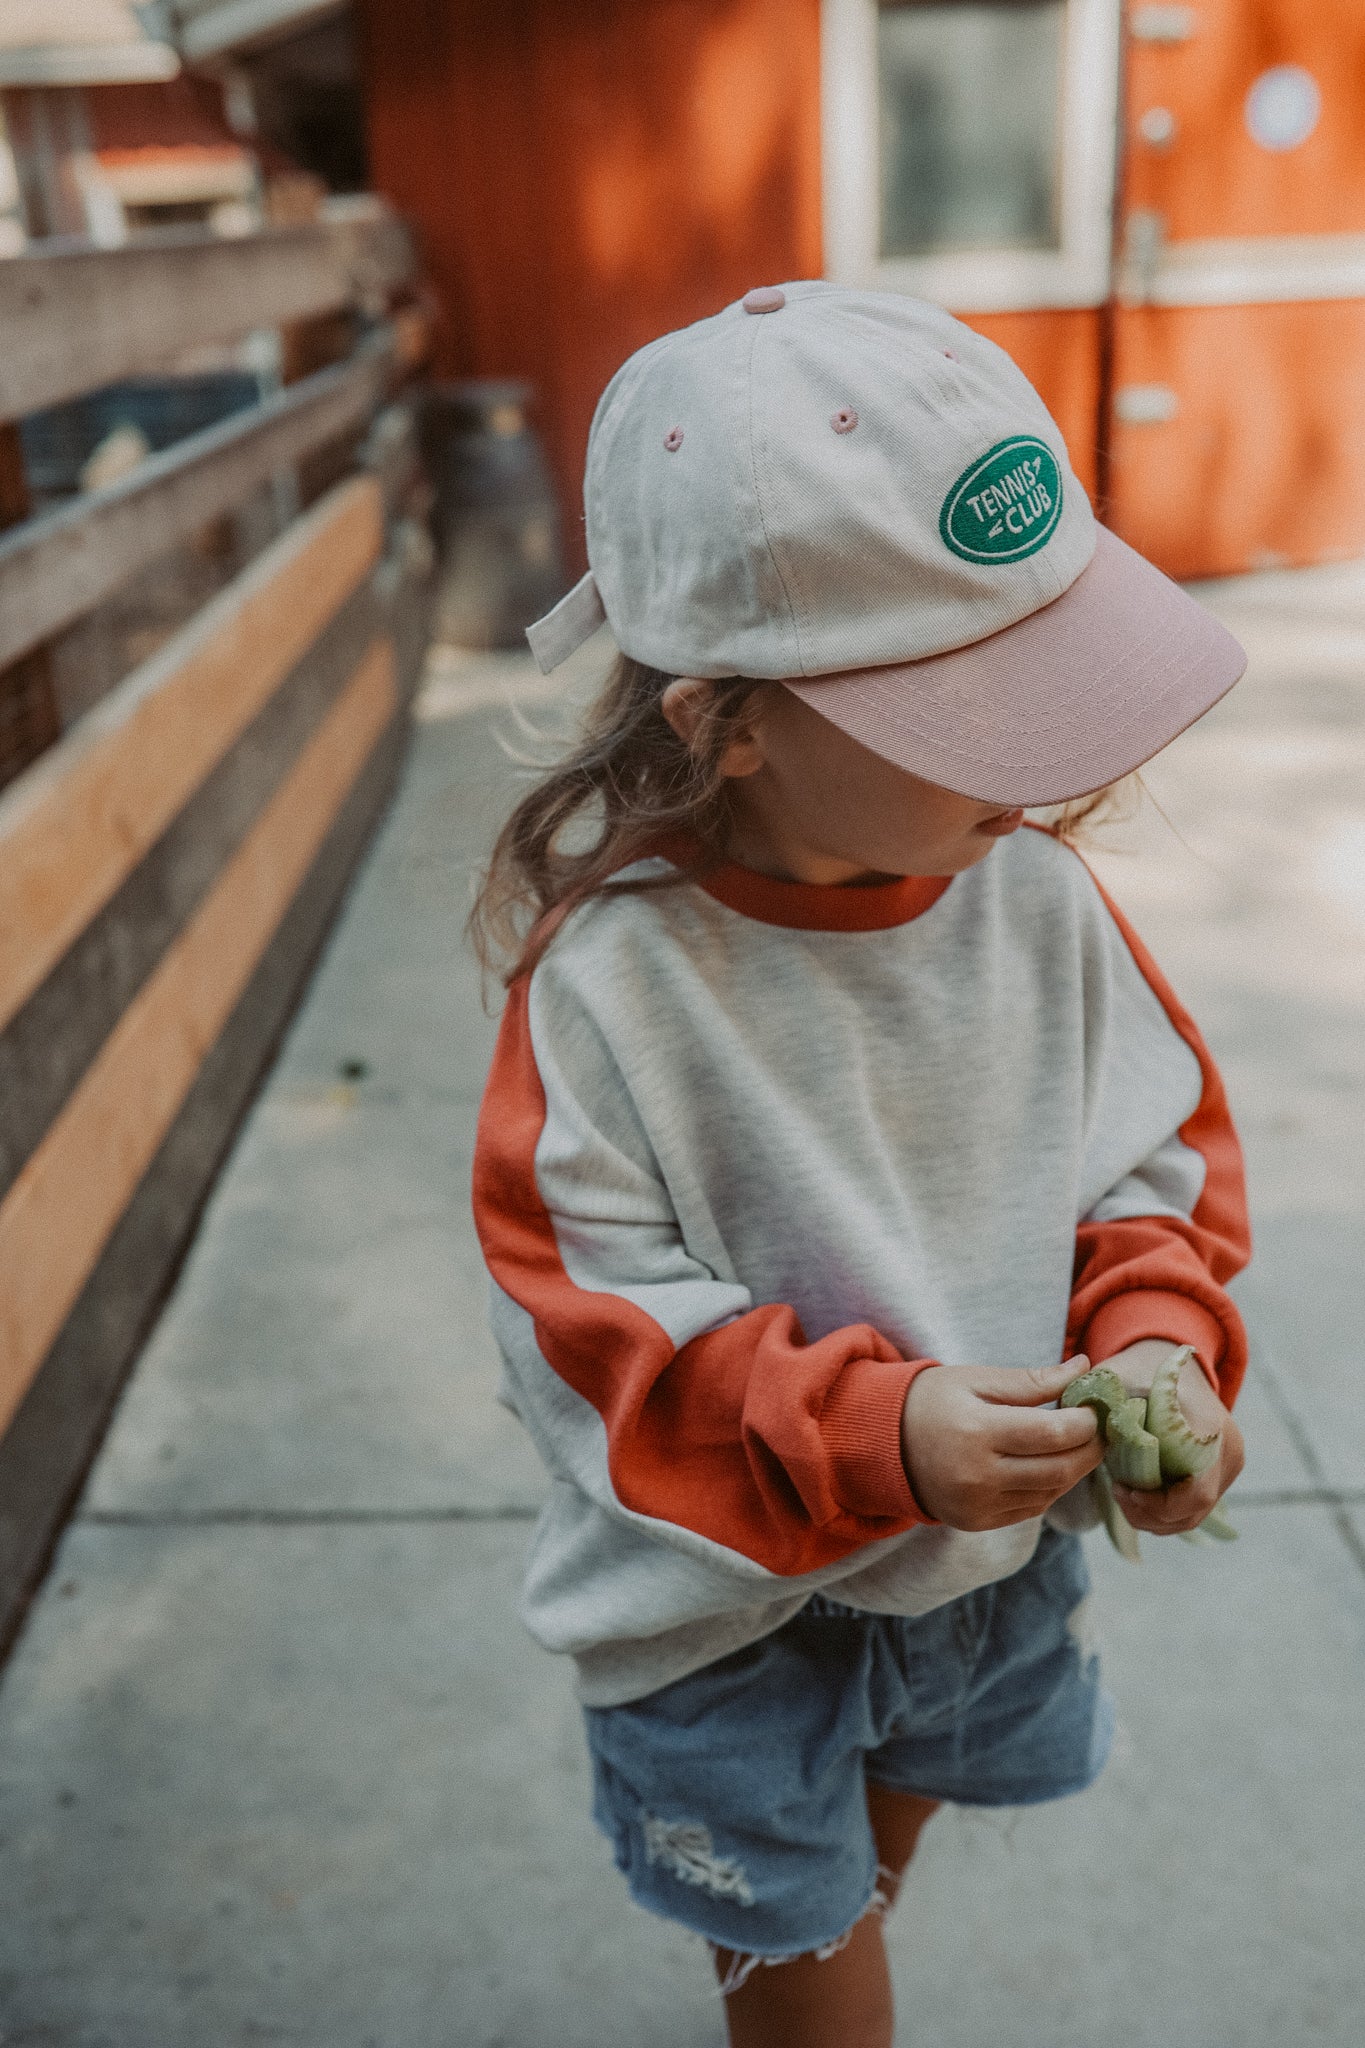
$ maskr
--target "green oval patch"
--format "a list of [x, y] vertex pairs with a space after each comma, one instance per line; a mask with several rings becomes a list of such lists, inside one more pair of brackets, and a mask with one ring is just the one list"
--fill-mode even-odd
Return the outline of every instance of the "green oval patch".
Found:
[[965, 471], [944, 499], [939, 522], [943, 542], [958, 556], [972, 562], [1001, 563], [1022, 559], [1041, 548], [1055, 531], [1061, 514], [1063, 490], [1059, 465], [1051, 450], [1035, 436], [1017, 435], [997, 444]]

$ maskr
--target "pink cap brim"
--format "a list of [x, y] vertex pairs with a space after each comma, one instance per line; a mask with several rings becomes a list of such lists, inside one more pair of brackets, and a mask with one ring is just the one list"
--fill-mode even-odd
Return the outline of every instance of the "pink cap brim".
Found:
[[1245, 672], [1246, 652], [1218, 620], [1126, 544], [1101, 527], [1093, 561], [1061, 596], [1008, 629], [950, 652], [902, 664], [786, 681], [802, 700], [869, 749], [922, 778], [983, 801], [1012, 806], [1054, 804], [1101, 788], [1139, 767], [1217, 702]]

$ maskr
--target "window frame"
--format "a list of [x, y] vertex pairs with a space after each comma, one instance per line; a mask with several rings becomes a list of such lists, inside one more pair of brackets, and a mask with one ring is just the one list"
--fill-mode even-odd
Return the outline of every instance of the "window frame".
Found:
[[882, 258], [879, 247], [881, 219], [878, 46], [878, 0], [821, 0], [822, 162], [825, 276], [837, 282], [905, 293], [938, 302], [951, 310], [981, 313], [1102, 305], [1111, 296], [1114, 269], [1113, 220], [1119, 110], [1120, 0], [1066, 0], [1062, 38], [1059, 213], [1060, 247], [1048, 250], [975, 248], [913, 257]]

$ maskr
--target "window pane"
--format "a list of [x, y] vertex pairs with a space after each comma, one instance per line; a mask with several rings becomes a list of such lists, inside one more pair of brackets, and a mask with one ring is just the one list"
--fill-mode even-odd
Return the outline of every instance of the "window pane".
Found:
[[881, 186], [881, 252], [887, 258], [958, 249], [1058, 247], [1060, 71], [1065, 0], [933, 0], [928, 4], [884, 4], [879, 11]]

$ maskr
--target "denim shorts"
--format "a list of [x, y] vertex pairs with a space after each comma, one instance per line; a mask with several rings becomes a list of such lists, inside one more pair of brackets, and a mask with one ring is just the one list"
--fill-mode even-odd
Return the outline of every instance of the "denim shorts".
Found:
[[855, 1922], [878, 1903], [877, 1856], [867, 1814], [865, 1776], [893, 1789], [966, 1805], [1017, 1806], [1064, 1796], [1089, 1786], [1107, 1761], [1114, 1714], [1080, 1610], [1090, 1586], [1079, 1537], [1044, 1526], [1033, 1558], [1017, 1572], [913, 1619], [864, 1612], [819, 1594], [777, 1631], [645, 1697], [605, 1709], [584, 1709], [594, 1773], [594, 1814], [638, 1903], [740, 1954], [774, 1959], [837, 1947]]

